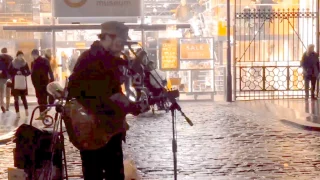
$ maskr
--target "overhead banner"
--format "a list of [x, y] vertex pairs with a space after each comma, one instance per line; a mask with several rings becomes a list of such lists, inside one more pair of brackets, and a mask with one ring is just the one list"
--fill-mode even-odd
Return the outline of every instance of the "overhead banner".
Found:
[[141, 16], [141, 0], [53, 0], [54, 13], [54, 17], [124, 17]]

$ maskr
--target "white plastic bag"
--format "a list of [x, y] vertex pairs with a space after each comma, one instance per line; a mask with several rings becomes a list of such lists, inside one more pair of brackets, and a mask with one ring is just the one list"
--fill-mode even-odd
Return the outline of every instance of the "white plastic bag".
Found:
[[55, 81], [50, 83], [49, 83], [46, 88], [47, 92], [55, 98], [55, 99], [62, 98], [64, 90], [64, 89], [59, 82]]
[[139, 180], [141, 179], [138, 174], [138, 171], [132, 160], [127, 159], [125, 160], [124, 161], [124, 166], [125, 180]]
[[27, 89], [27, 85], [26, 78], [24, 75], [15, 75], [14, 78], [14, 89], [17, 90], [25, 90]]

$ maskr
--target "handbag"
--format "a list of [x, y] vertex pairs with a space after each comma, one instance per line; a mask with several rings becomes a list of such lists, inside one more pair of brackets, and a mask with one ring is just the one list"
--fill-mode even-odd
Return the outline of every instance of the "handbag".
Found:
[[27, 89], [27, 85], [26, 78], [24, 75], [15, 75], [14, 78], [14, 89], [17, 90], [25, 90]]

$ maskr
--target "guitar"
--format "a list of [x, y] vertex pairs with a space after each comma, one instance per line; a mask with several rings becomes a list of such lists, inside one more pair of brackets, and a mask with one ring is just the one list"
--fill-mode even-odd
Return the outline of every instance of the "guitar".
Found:
[[[106, 114], [95, 114], [91, 113], [87, 110], [75, 99], [73, 99], [66, 103], [64, 110], [64, 117], [63, 117], [69, 138], [70, 142], [79, 150], [95, 150], [100, 148], [107, 144], [110, 139], [115, 135], [119, 133], [122, 133], [129, 129], [129, 127], [125, 119], [125, 116], [121, 117], [118, 117]], [[141, 101], [135, 104], [136, 108], [132, 108], [132, 104], [126, 96], [121, 93], [118, 93], [110, 97], [110, 99], [114, 104], [114, 106], [117, 106], [123, 110], [127, 114], [132, 114], [137, 112], [132, 112], [133, 109], [139, 108], [141, 113], [148, 111], [149, 106], [146, 101]]]

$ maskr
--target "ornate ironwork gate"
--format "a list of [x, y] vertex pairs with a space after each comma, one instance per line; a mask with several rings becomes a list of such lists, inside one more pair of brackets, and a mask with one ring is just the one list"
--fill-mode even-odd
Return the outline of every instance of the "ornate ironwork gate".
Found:
[[299, 67], [301, 58], [306, 49], [309, 44], [315, 44], [316, 40], [316, 12], [311, 12], [307, 10], [297, 9], [281, 9], [277, 10], [267, 9], [246, 9], [241, 12], [235, 14], [236, 31], [235, 38], [235, 49], [236, 85], [236, 97], [238, 100], [261, 99], [298, 98], [304, 97], [304, 86], [303, 82], [302, 71]]

